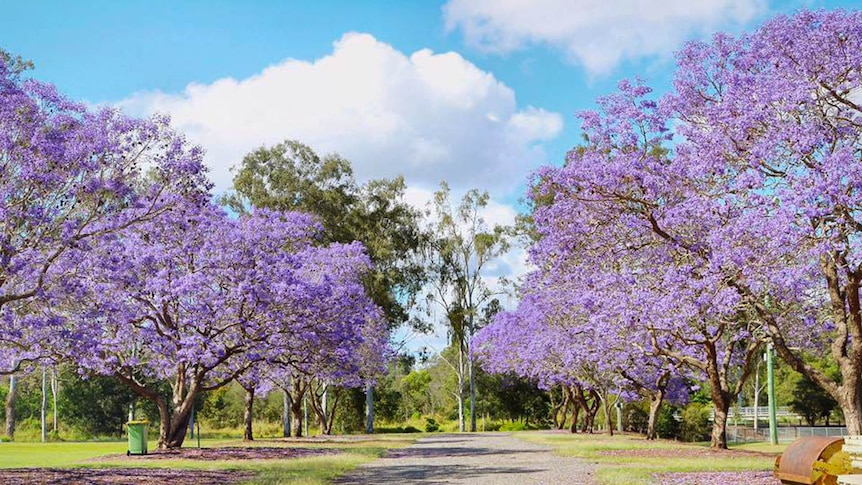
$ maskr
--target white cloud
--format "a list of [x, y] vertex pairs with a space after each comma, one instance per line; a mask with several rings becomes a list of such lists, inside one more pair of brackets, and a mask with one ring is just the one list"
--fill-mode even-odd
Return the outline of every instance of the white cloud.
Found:
[[623, 60], [651, 56], [662, 56], [671, 53], [689, 36], [704, 34], [721, 28], [745, 25], [767, 10], [767, 0], [616, 0], [611, 2], [595, 0], [450, 0], [443, 8], [448, 30], [460, 29], [469, 44], [491, 52], [505, 53], [520, 49], [531, 44], [547, 44], [564, 50], [571, 61], [581, 64], [592, 74], [606, 74]]
[[562, 129], [562, 116], [535, 107], [518, 108], [513, 90], [454, 52], [436, 54], [424, 48], [408, 56], [367, 34], [348, 33], [335, 43], [331, 54], [312, 62], [288, 59], [244, 80], [222, 79], [209, 84], [190, 83], [182, 93], [142, 92], [118, 103], [133, 114], [169, 113], [175, 126], [207, 150], [207, 160], [218, 192], [229, 187], [231, 179], [228, 168], [240, 162], [244, 154], [261, 145], [295, 138], [315, 148], [319, 153], [338, 152], [352, 162], [359, 180], [404, 174], [408, 183], [432, 188], [445, 178], [454, 188], [477, 187], [509, 192], [525, 179], [527, 172], [546, 161], [540, 143], [556, 136]]

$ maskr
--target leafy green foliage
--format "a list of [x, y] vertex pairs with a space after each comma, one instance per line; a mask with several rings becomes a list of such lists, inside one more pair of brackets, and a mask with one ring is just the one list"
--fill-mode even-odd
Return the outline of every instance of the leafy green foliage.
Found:
[[675, 413], [679, 411], [679, 407], [668, 405], [666, 405], [661, 408], [657, 417], [656, 430], [658, 437], [665, 439], [675, 439], [679, 438], [681, 430], [681, 424], [675, 417]]
[[705, 441], [710, 439], [712, 428], [710, 417], [711, 405], [692, 402], [685, 407], [680, 413], [682, 421], [679, 434], [681, 440], [690, 442]]
[[[86, 435], [93, 436], [109, 435], [120, 436], [123, 432], [123, 424], [127, 421], [129, 406], [138, 399], [127, 386], [110, 377], [94, 376], [87, 379], [80, 379], [74, 372], [68, 371], [61, 374], [61, 382], [59, 396], [62, 412], [62, 420]], [[39, 394], [24, 392], [19, 402], [25, 402], [28, 395], [33, 399], [40, 399]]]
[[837, 402], [820, 387], [807, 378], [804, 377], [796, 383], [794, 390], [794, 397], [789, 403], [791, 410], [803, 417], [809, 426], [815, 426], [817, 419], [828, 419], [831, 413], [837, 406]]
[[439, 430], [440, 429], [440, 425], [432, 418], [426, 418], [425, 431], [428, 432], [435, 432]]
[[359, 241], [363, 243], [375, 267], [365, 280], [366, 289], [374, 300], [384, 311], [390, 324], [395, 327], [407, 321], [409, 308], [422, 285], [422, 267], [410, 255], [419, 245], [418, 212], [403, 200], [405, 185], [403, 178], [372, 180], [362, 185], [357, 184], [350, 162], [337, 154], [330, 154], [321, 158], [313, 149], [297, 141], [289, 140], [269, 147], [262, 147], [246, 155], [240, 165], [234, 168], [234, 191], [223, 197], [222, 202], [236, 212], [245, 212], [255, 207], [306, 212], [317, 216], [323, 228], [323, 241], [345, 243]]

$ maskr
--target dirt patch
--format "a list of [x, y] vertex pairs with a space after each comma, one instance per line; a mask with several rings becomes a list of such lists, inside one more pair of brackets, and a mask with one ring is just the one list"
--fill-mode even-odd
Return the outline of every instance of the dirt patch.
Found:
[[780, 481], [775, 478], [770, 472], [758, 471], [750, 471], [746, 472], [710, 472], [688, 473], [676, 473], [658, 474], [654, 475], [660, 484], [665, 485], [725, 485], [734, 484], [757, 485], [780, 485]]
[[672, 459], [687, 458], [710, 459], [742, 457], [755, 457], [760, 458], [777, 456], [777, 454], [764, 453], [753, 451], [731, 450], [723, 450], [704, 448], [690, 447], [691, 448], [658, 449], [611, 450], [599, 452], [599, 454], [606, 456], [637, 457], [648, 458], [663, 458]]
[[113, 469], [8, 469], [0, 471], [0, 482], [6, 485], [61, 484], [85, 485], [128, 484], [168, 485], [194, 485], [199, 484], [210, 485], [233, 484], [248, 480], [254, 477], [253, 473], [247, 472], [159, 469]]
[[[253, 447], [186, 448], [174, 450], [155, 450], [146, 455], [136, 455], [130, 458], [136, 460], [167, 460], [182, 459], [207, 461], [224, 460], [256, 460], [279, 459], [291, 459], [336, 454], [340, 451], [329, 449], [278, 447], [258, 447]], [[94, 460], [97, 461], [127, 459], [127, 455], [111, 455]]]

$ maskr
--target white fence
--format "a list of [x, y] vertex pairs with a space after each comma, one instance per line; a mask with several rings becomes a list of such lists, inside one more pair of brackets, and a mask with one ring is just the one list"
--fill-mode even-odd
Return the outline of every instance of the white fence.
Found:
[[[755, 413], [755, 408], [747, 406], [745, 407], [732, 407], [729, 411], [729, 419], [731, 422], [735, 421], [754, 421]], [[799, 419], [799, 415], [791, 411], [789, 407], [778, 407], [776, 410], [776, 415], [778, 419], [784, 418]], [[768, 420], [769, 412], [769, 408], [765, 406], [756, 408], [756, 414], [759, 421]], [[714, 418], [714, 409], [711, 414], [711, 419]]]
[[[847, 429], [843, 426], [818, 427], [796, 426], [782, 426], [778, 428], [778, 438], [780, 443], [786, 443], [791, 442], [801, 437], [812, 436], [831, 436], [838, 437], [847, 435]], [[727, 431], [728, 441], [734, 443], [757, 442], [769, 441], [769, 431], [768, 426], [755, 430], [751, 427], [735, 426], [728, 426]]]

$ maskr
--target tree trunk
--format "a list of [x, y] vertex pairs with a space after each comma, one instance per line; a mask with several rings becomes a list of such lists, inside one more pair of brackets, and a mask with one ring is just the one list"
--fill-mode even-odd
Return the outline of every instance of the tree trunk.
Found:
[[665, 392], [664, 388], [650, 394], [650, 401], [648, 423], [646, 438], [648, 440], [653, 440], [657, 439], [657, 421], [663, 402]]
[[580, 414], [581, 408], [576, 402], [572, 406], [572, 421], [570, 429], [571, 434], [577, 432], [578, 421]]
[[329, 401], [328, 403], [329, 385], [324, 383], [324, 388], [321, 400], [321, 406], [319, 415], [320, 421], [320, 425], [321, 433], [325, 435], [330, 435], [328, 424], [329, 418]]
[[459, 352], [458, 383], [457, 397], [458, 409], [459, 431], [464, 433], [466, 429], [465, 424], [464, 388], [464, 356], [463, 347], [459, 347]]
[[727, 438], [726, 427], [729, 409], [730, 405], [729, 400], [725, 400], [723, 403], [714, 401], [715, 414], [711, 438], [711, 448], [727, 449]]
[[244, 416], [244, 428], [243, 441], [254, 441], [253, 432], [253, 408], [255, 391], [254, 384], [249, 387], [243, 386], [246, 392], [244, 401], [245, 405]]
[[366, 389], [366, 413], [365, 434], [372, 434], [374, 431], [374, 412], [373, 391], [373, 387], [371, 384], [367, 384]]
[[158, 447], [161, 449], [167, 448], [167, 445], [169, 438], [171, 422], [171, 418], [167, 403], [163, 398], [159, 397], [153, 401], [156, 405], [159, 412], [160, 423], [159, 424], [159, 434]]
[[42, 377], [42, 393], [40, 418], [41, 430], [41, 442], [47, 442], [47, 428], [48, 430], [47, 421], [48, 392], [47, 385], [47, 369], [43, 368]]
[[599, 394], [597, 393], [605, 420], [606, 429], [610, 437], [614, 435], [613, 417], [611, 415], [611, 409], [612, 405], [607, 397], [607, 393], [603, 393]]
[[563, 398], [562, 402], [558, 406], [558, 407], [554, 412], [555, 427], [559, 430], [565, 429], [570, 407], [572, 403], [571, 402], [568, 394], [564, 392], [562, 396]]
[[170, 431], [165, 445], [159, 447], [170, 449], [177, 449], [181, 448], [185, 439], [191, 416], [191, 413], [185, 413], [184, 415], [175, 417], [175, 419], [171, 421]]
[[322, 393], [319, 397], [312, 387], [310, 391], [311, 405], [312, 408], [318, 421], [321, 434], [327, 435], [330, 434], [330, 414], [328, 410], [329, 405], [328, 400], [328, 385], [324, 384]]
[[477, 428], [475, 407], [476, 403], [476, 389], [474, 375], [474, 360], [472, 355], [468, 353], [468, 375], [469, 381], [470, 403], [470, 432], [476, 432]]
[[304, 428], [303, 425], [303, 405], [302, 394], [298, 393], [292, 396], [291, 409], [291, 413], [293, 422], [293, 426], [292, 426], [295, 437], [302, 437]]
[[52, 368], [51, 373], [51, 387], [52, 397], [53, 417], [53, 421], [52, 432], [55, 436], [59, 433], [58, 428], [58, 383], [55, 370], [56, 369]]
[[592, 434], [594, 431], [595, 423], [595, 419], [600, 407], [599, 399], [595, 391], [589, 391], [590, 398], [589, 401], [583, 389], [579, 386], [575, 386], [575, 388], [572, 392], [573, 397], [579, 407], [580, 406], [584, 412], [584, 418], [581, 430], [582, 432]]
[[283, 396], [283, 437], [287, 438], [291, 436], [291, 397], [288, 391], [284, 389]]
[[847, 429], [848, 435], [857, 435], [862, 434], [862, 402], [859, 395], [857, 386], [850, 386], [845, 383], [840, 389], [842, 391], [839, 395], [837, 401], [843, 412]]
[[172, 388], [173, 415], [168, 417], [168, 429], [167, 438], [164, 443], [160, 443], [160, 448], [166, 448], [170, 449], [181, 448], [187, 432], [196, 397], [200, 386], [199, 378], [193, 377], [190, 383], [185, 376], [185, 369], [181, 366], [178, 370]]
[[6, 398], [5, 407], [5, 414], [6, 418], [5, 429], [5, 433], [9, 440], [14, 440], [14, 436], [16, 424], [15, 406], [18, 393], [18, 385], [16, 375], [10, 375], [9, 380], [9, 391]]

